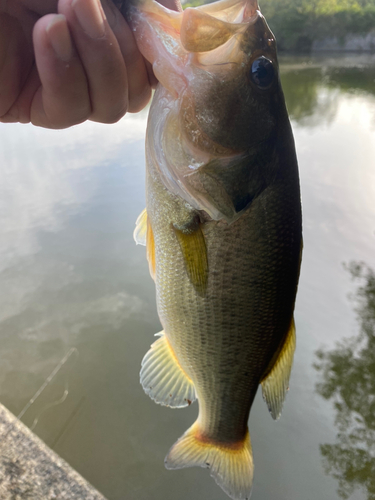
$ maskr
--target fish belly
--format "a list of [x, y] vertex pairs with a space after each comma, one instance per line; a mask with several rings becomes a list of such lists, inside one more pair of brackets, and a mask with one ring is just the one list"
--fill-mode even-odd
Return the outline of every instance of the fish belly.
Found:
[[[199, 404], [199, 431], [203, 439], [224, 443], [235, 443], [245, 438], [250, 409], [259, 384], [283, 342], [291, 324], [297, 287], [301, 241], [301, 220], [298, 177], [293, 171], [265, 189], [236, 221], [229, 225], [225, 222], [209, 220], [177, 196], [170, 193], [161, 182], [156, 169], [149, 161], [147, 180], [147, 211], [155, 240], [155, 276], [158, 312], [167, 339], [180, 365], [194, 384]], [[187, 274], [184, 259], [173, 228], [176, 222], [200, 215], [208, 256], [208, 280], [205, 294], [198, 294]]]

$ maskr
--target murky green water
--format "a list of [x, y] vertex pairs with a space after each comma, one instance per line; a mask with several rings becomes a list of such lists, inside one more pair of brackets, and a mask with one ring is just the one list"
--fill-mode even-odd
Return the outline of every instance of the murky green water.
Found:
[[[144, 206], [144, 135], [147, 111], [110, 127], [90, 123], [65, 131], [48, 131], [20, 125], [0, 125], [0, 401], [18, 415], [52, 374], [52, 379], [21, 419], [111, 500], [188, 500], [219, 500], [227, 498], [204, 469], [164, 470], [163, 458], [171, 445], [195, 421], [197, 405], [177, 411], [155, 405], [143, 392], [138, 377], [141, 360], [160, 327], [156, 312], [153, 281], [149, 277], [144, 248], [135, 246], [132, 237], [135, 219]], [[304, 255], [296, 312], [298, 342], [290, 389], [280, 422], [273, 422], [259, 393], [249, 420], [255, 464], [254, 500], [335, 500], [348, 495], [353, 499], [375, 499], [375, 276], [365, 267], [343, 266], [343, 262], [362, 261], [375, 270], [375, 60], [366, 55], [335, 58], [283, 58], [282, 77], [299, 156], [304, 218]]]

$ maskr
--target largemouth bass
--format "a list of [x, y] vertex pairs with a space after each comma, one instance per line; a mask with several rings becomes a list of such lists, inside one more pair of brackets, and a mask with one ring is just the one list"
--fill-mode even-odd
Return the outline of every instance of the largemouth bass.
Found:
[[146, 140], [147, 180], [146, 209], [137, 220], [135, 240], [146, 245], [151, 275], [155, 280], [158, 311], [163, 330], [142, 361], [141, 382], [146, 393], [157, 403], [176, 408], [187, 406], [197, 398], [199, 405], [199, 418], [174, 445], [164, 461], [168, 469], [196, 466], [208, 467], [216, 482], [233, 499], [249, 499], [253, 478], [253, 460], [247, 421], [259, 384], [273, 419], [279, 418], [288, 386], [295, 347], [294, 310], [302, 248], [299, 179], [293, 138], [280, 83], [275, 40], [255, 0], [226, 0], [181, 12], [171, 11], [151, 0], [127, 4], [127, 15], [142, 54], [150, 62], [159, 81], [150, 110]]

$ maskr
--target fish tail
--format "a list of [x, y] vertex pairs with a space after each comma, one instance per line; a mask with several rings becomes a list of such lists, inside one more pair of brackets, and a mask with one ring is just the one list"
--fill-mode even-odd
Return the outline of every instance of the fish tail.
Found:
[[236, 443], [218, 443], [201, 436], [198, 425], [196, 422], [173, 446], [169, 452], [165, 460], [165, 465], [167, 469], [176, 469], [195, 466], [205, 467], [210, 469], [210, 473], [220, 487], [234, 500], [246, 500], [250, 498], [252, 486], [254, 469], [252, 451], [249, 432], [247, 431], [243, 441]]

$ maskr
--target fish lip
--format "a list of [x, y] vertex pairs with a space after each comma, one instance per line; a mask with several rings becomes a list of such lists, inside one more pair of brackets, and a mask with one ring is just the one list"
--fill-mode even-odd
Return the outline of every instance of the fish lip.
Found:
[[[228, 23], [235, 24], [242, 24], [245, 26], [252, 24], [256, 21], [259, 16], [263, 17], [259, 8], [257, 1], [251, 0], [219, 0], [195, 7], [189, 7], [184, 10], [174, 10], [167, 7], [155, 0], [112, 0], [116, 7], [127, 17], [127, 16], [131, 10], [146, 11], [151, 10], [146, 7], [149, 5], [156, 5], [158, 10], [172, 16], [178, 16], [182, 14], [187, 10], [191, 8], [198, 11], [203, 12], [215, 18], [220, 19], [220, 10], [216, 8], [222, 6], [223, 8], [242, 4], [244, 8], [243, 9], [242, 21], [234, 19], [232, 20], [227, 20]], [[247, 8], [251, 5], [251, 8]]]

